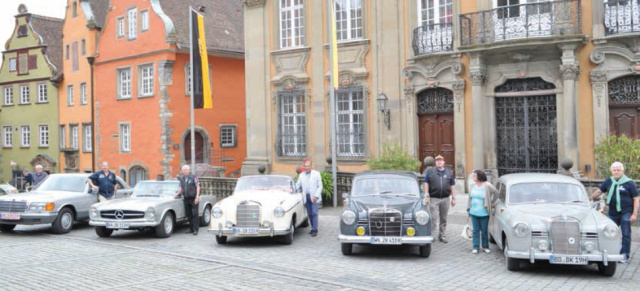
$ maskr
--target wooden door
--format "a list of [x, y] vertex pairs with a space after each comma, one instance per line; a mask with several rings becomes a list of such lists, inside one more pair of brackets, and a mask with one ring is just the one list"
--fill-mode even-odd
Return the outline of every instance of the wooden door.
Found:
[[[420, 159], [421, 163], [428, 156], [434, 157], [441, 154], [445, 159], [445, 165], [453, 171], [455, 170], [454, 163], [455, 153], [454, 146], [454, 132], [453, 113], [444, 113], [442, 114], [427, 114], [419, 116]], [[423, 163], [420, 169], [421, 174], [424, 171], [425, 167]]]
[[609, 117], [610, 115], [610, 131], [612, 134], [619, 135], [623, 134], [627, 136], [632, 139], [640, 139], [640, 107], [636, 108], [632, 107], [625, 108], [610, 108]]
[[[199, 133], [195, 131], [195, 163], [204, 163], [204, 140], [203, 136]], [[187, 164], [191, 164], [191, 135], [192, 134], [188, 133], [185, 138], [184, 145], [185, 160]]]

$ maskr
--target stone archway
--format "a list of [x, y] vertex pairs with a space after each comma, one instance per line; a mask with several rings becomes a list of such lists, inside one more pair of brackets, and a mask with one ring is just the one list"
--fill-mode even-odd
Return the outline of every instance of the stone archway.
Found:
[[[453, 92], [449, 89], [437, 87], [425, 90], [417, 94], [418, 111], [419, 153], [420, 162], [428, 156], [434, 157], [441, 154], [444, 157], [448, 167], [455, 171], [453, 164], [455, 160], [454, 123], [454, 119]], [[423, 164], [420, 170], [422, 173], [426, 166]]]
[[[196, 159], [195, 163], [202, 163], [209, 164], [210, 160], [211, 142], [210, 136], [204, 128], [199, 126], [194, 126], [195, 147]], [[181, 164], [191, 164], [191, 131], [188, 127], [183, 133], [181, 140], [181, 149], [180, 153], [181, 159]]]
[[57, 164], [55, 160], [49, 156], [47, 155], [37, 155], [29, 162], [33, 169], [37, 165], [42, 165], [44, 171], [48, 173], [55, 173], [55, 168]]

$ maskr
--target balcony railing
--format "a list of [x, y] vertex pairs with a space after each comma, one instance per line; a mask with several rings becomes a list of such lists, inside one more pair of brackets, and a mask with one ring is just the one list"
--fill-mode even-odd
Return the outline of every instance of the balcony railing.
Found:
[[452, 23], [442, 23], [438, 24], [425, 24], [414, 29], [413, 34], [413, 47], [415, 56], [429, 54], [437, 52], [452, 51], [453, 47], [453, 42]]
[[623, 33], [640, 32], [640, 0], [605, 0], [604, 7], [604, 17], [605, 35], [613, 35]]
[[460, 15], [460, 23], [461, 45], [483, 44], [503, 41], [562, 35], [575, 35], [581, 33], [581, 0], [562, 0], [560, 1], [550, 1], [500, 7], [495, 9], [465, 14]]

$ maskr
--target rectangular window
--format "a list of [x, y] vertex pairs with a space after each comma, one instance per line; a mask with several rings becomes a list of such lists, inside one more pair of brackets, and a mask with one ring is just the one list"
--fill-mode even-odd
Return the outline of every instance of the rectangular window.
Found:
[[48, 147], [49, 145], [49, 130], [48, 125], [39, 125], [39, 146], [42, 147]]
[[76, 71], [79, 70], [79, 65], [78, 46], [78, 42], [73, 42], [72, 45], [72, 71]]
[[83, 39], [81, 41], [81, 55], [84, 56], [86, 55], [86, 41], [87, 40]]
[[30, 145], [30, 127], [28, 126], [21, 126], [21, 147], [29, 147]]
[[236, 129], [237, 131], [237, 126], [235, 125], [220, 125], [220, 146], [223, 148], [229, 148], [236, 147], [237, 143], [237, 137], [236, 139], [237, 134]]
[[337, 155], [343, 157], [361, 157], [365, 155], [364, 117], [364, 111], [363, 90], [361, 86], [348, 89], [342, 89], [338, 90], [336, 95], [337, 121], [336, 125], [337, 129]]
[[20, 104], [29, 104], [30, 102], [30, 89], [28, 85], [23, 85], [21, 86], [20, 87]]
[[83, 127], [83, 137], [84, 135], [83, 144], [83, 150], [86, 152], [91, 152], [92, 150], [92, 126], [89, 124], [84, 124]]
[[518, 5], [520, 1], [518, 0], [497, 0], [497, 7], [500, 8], [497, 12], [498, 12], [498, 19], [517, 17], [521, 16], [520, 15], [520, 7], [516, 6], [512, 6], [514, 5]]
[[65, 60], [69, 60], [70, 58], [70, 47], [67, 43], [67, 45], [65, 45]]
[[27, 74], [28, 72], [28, 54], [26, 53], [18, 53], [18, 74]]
[[280, 43], [281, 48], [290, 48], [303, 46], [304, 22], [303, 0], [279, 0], [280, 8], [279, 6], [280, 22]]
[[23, 37], [27, 36], [27, 25], [20, 25], [18, 29], [18, 37]]
[[130, 139], [131, 135], [130, 128], [130, 124], [120, 124], [120, 130], [119, 134], [120, 138], [120, 151], [123, 152], [130, 152], [131, 148]]
[[306, 155], [306, 112], [304, 100], [304, 91], [298, 90], [293, 91], [283, 92], [279, 92], [279, 121], [277, 142], [279, 146], [278, 153], [280, 156], [291, 157], [301, 157]]
[[335, 5], [336, 32], [338, 41], [361, 39], [363, 35], [362, 14], [362, 0], [336, 0]]
[[73, 149], [78, 149], [79, 141], [79, 136], [78, 125], [70, 125], [71, 142], [70, 147]]
[[60, 125], [59, 134], [59, 145], [61, 149], [65, 149], [66, 147], [66, 129], [65, 125]]
[[48, 87], [46, 83], [42, 83], [44, 84], [38, 84], [38, 103], [44, 103], [48, 102]]
[[116, 20], [116, 36], [117, 38], [124, 37], [125, 33], [125, 29], [124, 18], [122, 17], [118, 17]]
[[140, 12], [141, 30], [142, 32], [149, 30], [149, 11], [147, 10], [145, 10]]
[[186, 63], [185, 68], [185, 81], [186, 95], [191, 95], [191, 83], [192, 85], [191, 78], [191, 68], [190, 63]]
[[154, 68], [153, 64], [149, 65], [139, 66], [139, 74], [138, 83], [139, 81], [138, 87], [140, 91], [140, 96], [152, 96], [154, 92]]
[[68, 85], [67, 88], [67, 96], [68, 106], [70, 106], [74, 105], [74, 94], [73, 85]]
[[13, 105], [14, 103], [13, 91], [13, 87], [5, 87], [4, 90], [4, 96], [3, 101], [4, 99], [4, 105]]
[[127, 11], [127, 21], [128, 35], [127, 35], [129, 40], [135, 39], [137, 36], [137, 9], [134, 8]]
[[424, 26], [436, 24], [452, 23], [453, 19], [453, 5], [452, 0], [420, 0], [421, 7], [420, 8], [420, 24]]
[[13, 146], [12, 139], [12, 135], [13, 131], [12, 130], [12, 126], [3, 126], [3, 146], [6, 147], [11, 147]]
[[37, 69], [37, 55], [28, 55], [28, 70], [33, 70]]
[[81, 83], [80, 86], [80, 104], [82, 105], [86, 105], [87, 103], [87, 94], [86, 83]]
[[78, 13], [77, 15], [77, 2], [74, 1], [72, 4], [72, 17], [75, 17], [73, 18], [77, 17]]
[[15, 58], [10, 58], [9, 61], [9, 71], [12, 72], [16, 71], [17, 69], [17, 59]]
[[130, 99], [131, 97], [131, 68], [122, 68], [124, 69], [119, 69], [117, 70], [118, 74], [118, 99]]

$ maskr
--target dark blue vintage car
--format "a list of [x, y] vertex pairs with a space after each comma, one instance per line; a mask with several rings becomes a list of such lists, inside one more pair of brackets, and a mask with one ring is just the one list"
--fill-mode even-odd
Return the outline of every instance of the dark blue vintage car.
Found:
[[357, 174], [354, 178], [350, 194], [344, 194], [345, 202], [340, 222], [340, 234], [338, 238], [341, 243], [342, 253], [349, 256], [352, 252], [353, 244], [398, 245], [415, 245], [419, 247], [420, 256], [429, 257], [433, 240], [429, 207], [420, 191], [419, 182], [415, 173], [411, 172], [387, 171], [369, 171]]

